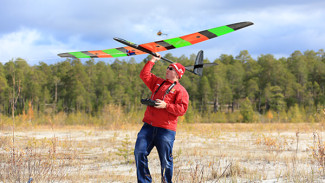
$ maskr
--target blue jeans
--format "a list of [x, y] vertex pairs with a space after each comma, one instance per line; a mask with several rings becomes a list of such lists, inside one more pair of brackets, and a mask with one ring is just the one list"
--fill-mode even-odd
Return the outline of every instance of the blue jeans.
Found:
[[158, 152], [161, 165], [161, 170], [162, 182], [172, 182], [173, 168], [173, 160], [172, 151], [176, 133], [175, 131], [170, 130], [162, 128], [154, 127], [146, 123], [145, 122], [139, 133], [137, 139], [134, 152], [136, 165], [137, 169], [137, 174], [138, 182], [140, 183], [148, 182], [152, 182], [150, 172], [148, 166], [148, 161], [147, 157], [150, 153], [154, 146], [155, 146]]

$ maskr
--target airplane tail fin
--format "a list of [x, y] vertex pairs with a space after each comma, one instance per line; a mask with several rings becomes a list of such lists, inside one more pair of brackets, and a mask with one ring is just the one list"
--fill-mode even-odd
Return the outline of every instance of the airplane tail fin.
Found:
[[187, 68], [185, 69], [197, 75], [202, 76], [203, 74], [203, 69], [204, 67], [208, 67], [216, 65], [219, 65], [216, 63], [205, 63], [204, 65], [203, 60], [203, 50], [200, 50], [197, 55], [196, 58], [194, 65], [195, 66], [188, 66], [184, 67]]
[[197, 55], [196, 58], [194, 67], [193, 71], [195, 75], [196, 74], [200, 76], [202, 76], [203, 72], [203, 50], [200, 50]]

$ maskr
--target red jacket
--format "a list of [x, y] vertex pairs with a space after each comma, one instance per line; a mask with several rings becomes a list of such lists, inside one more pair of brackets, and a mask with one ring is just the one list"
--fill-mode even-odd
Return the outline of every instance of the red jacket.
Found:
[[[154, 107], [148, 106], [145, 112], [144, 116], [143, 121], [153, 126], [168, 129], [176, 132], [178, 116], [183, 116], [188, 108], [189, 96], [185, 88], [178, 82], [176, 84], [170, 91], [169, 93], [165, 95], [166, 91], [170, 86], [174, 82], [160, 78], [151, 73], [151, 69], [155, 63], [148, 61], [140, 73], [140, 77], [151, 91], [152, 92], [151, 99], [155, 100], [158, 99], [164, 100], [167, 104], [166, 109], [158, 109]], [[164, 80], [165, 82], [155, 94], [154, 93], [157, 89], [162, 83]]]

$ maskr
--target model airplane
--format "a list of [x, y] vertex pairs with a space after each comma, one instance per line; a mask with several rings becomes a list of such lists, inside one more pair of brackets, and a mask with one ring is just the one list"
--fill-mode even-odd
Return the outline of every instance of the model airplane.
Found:
[[[61, 57], [82, 58], [113, 58], [117, 57], [130, 56], [144, 54], [150, 54], [157, 57], [156, 52], [159, 52], [173, 49], [192, 45], [201, 42], [217, 37], [222, 35], [227, 34], [248, 26], [253, 25], [253, 22], [241, 22], [227, 25], [205, 30], [187, 35], [179, 37], [157, 41], [138, 45], [120, 38], [115, 38], [113, 39], [127, 46], [110, 49], [90, 51], [85, 51], [73, 52], [61, 53], [57, 55]], [[203, 64], [203, 51], [201, 50], [198, 54], [194, 66], [188, 66], [184, 68], [189, 71], [193, 73], [201, 76], [203, 71], [203, 67], [218, 65], [214, 63]], [[172, 63], [174, 62], [163, 57], [161, 59], [168, 62]]]
[[157, 33], [158, 36], [167, 36], [169, 34], [163, 33], [160, 29]]

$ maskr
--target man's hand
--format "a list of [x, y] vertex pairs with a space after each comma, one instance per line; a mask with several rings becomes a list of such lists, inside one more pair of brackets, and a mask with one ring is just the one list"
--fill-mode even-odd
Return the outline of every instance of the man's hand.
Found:
[[152, 56], [152, 59], [150, 61], [155, 63], [157, 60], [160, 60], [161, 56], [159, 53], [156, 53], [158, 57], [156, 57]]
[[164, 100], [156, 99], [157, 104], [156, 102], [157, 105], [154, 107], [157, 108], [162, 109], [166, 108], [167, 105], [166, 102], [162, 101]]

